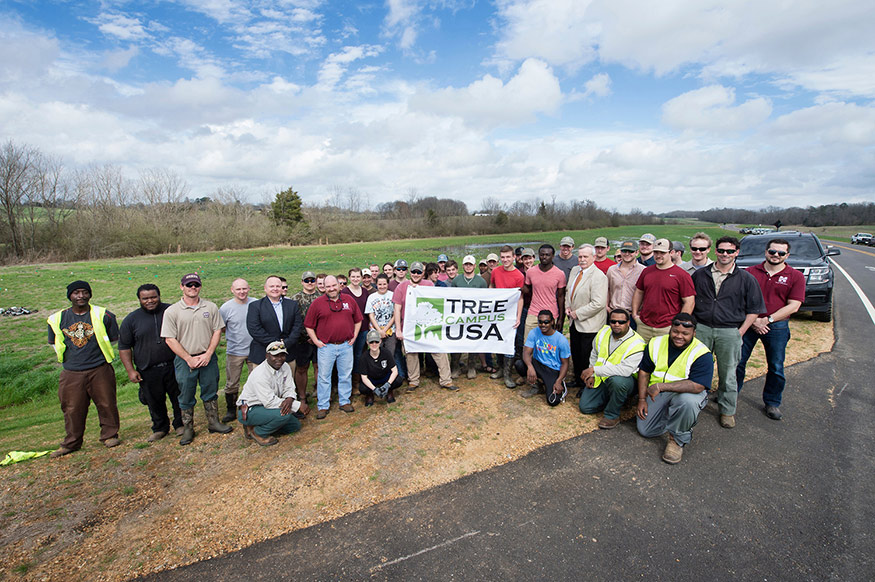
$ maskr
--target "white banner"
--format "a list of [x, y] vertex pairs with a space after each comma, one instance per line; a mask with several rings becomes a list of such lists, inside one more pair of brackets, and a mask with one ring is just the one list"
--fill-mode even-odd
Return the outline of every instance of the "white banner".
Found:
[[485, 353], [510, 354], [514, 352], [515, 323], [520, 289], [476, 289], [415, 286], [408, 288], [406, 297], [403, 333], [405, 349], [409, 352], [446, 353]]

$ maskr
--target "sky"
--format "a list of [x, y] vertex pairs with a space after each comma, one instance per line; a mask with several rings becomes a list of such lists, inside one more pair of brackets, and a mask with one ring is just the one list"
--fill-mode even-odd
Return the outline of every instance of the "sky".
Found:
[[34, 146], [73, 169], [110, 163], [132, 179], [153, 169], [167, 170], [186, 180], [193, 198], [230, 188], [252, 203], [270, 200], [277, 191], [293, 186], [307, 204], [322, 204], [338, 191], [357, 192], [369, 208], [388, 201], [430, 196], [463, 200], [473, 212], [487, 201], [508, 207], [517, 201], [592, 200], [605, 209], [663, 212], [679, 209], [784, 207], [874, 201], [875, 175], [875, 11], [867, 1], [672, 0], [397, 0], [350, 2], [311, 0], [165, 0], [152, 2], [3, 0], [0, 4], [0, 140]]

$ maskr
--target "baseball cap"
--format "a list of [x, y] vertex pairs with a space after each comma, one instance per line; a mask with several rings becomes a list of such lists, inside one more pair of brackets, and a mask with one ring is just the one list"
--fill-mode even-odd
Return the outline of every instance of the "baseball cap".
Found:
[[370, 266], [367, 266], [361, 269], [363, 277], [368, 276], [370, 277], [371, 276]]
[[535, 251], [531, 248], [524, 248], [522, 251], [521, 256], [530, 256], [534, 257], [535, 255]]
[[672, 250], [682, 252], [684, 252], [685, 248], [684, 244], [678, 241], [672, 241], [671, 244]]
[[487, 263], [489, 261], [494, 261], [498, 262], [500, 260], [499, 259], [498, 255], [494, 253], [491, 253], [487, 255], [486, 259]]
[[656, 241], [656, 239], [654, 235], [650, 233], [645, 233], [639, 238], [639, 242], [648, 242], [652, 244]]
[[606, 237], [597, 237], [595, 240], [593, 247], [607, 247], [609, 246], [608, 241]]
[[281, 353], [288, 353], [286, 349], [285, 345], [283, 341], [274, 341], [268, 345], [266, 349], [266, 353], [273, 355], [277, 355]]
[[515, 256], [521, 256], [524, 249], [522, 246], [519, 246], [515, 248], [514, 251]]
[[445, 254], [440, 254], [437, 259], [437, 262], [448, 262], [448, 256]]
[[416, 261], [411, 264], [410, 269], [412, 271], [417, 270], [425, 272], [424, 271], [424, 266], [422, 262]]
[[197, 273], [190, 273], [183, 276], [180, 283], [184, 286], [190, 283], [194, 282], [201, 283], [201, 279]]
[[301, 278], [302, 281], [306, 279], [311, 278], [315, 279], [316, 275], [311, 271], [304, 271], [306, 272], [302, 273]]
[[569, 246], [573, 247], [575, 243], [574, 242], [573, 238], [569, 236], [567, 236], [562, 238], [560, 242], [560, 246]]
[[477, 261], [473, 255], [466, 255], [463, 260], [463, 264], [477, 264]]
[[408, 267], [407, 261], [403, 259], [399, 259], [395, 261], [394, 267]]
[[380, 333], [376, 330], [373, 329], [369, 331], [368, 332], [366, 336], [366, 341], [367, 343], [371, 343], [373, 341], [379, 341], [381, 340]]
[[619, 245], [619, 250], [628, 250], [637, 251], [638, 249], [637, 245], [632, 241], [624, 241]]
[[666, 239], [657, 239], [653, 244], [653, 250], [654, 252], [658, 251], [663, 252], [669, 252], [671, 248], [671, 243]]

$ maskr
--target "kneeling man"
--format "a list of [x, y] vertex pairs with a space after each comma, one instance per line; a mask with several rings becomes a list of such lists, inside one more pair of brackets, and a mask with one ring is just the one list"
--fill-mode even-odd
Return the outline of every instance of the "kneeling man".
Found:
[[238, 411], [238, 419], [244, 427], [246, 437], [254, 440], [261, 446], [275, 445], [277, 441], [272, 434], [290, 434], [301, 429], [300, 421], [292, 414], [299, 411], [305, 414], [309, 411], [307, 404], [297, 399], [293, 373], [286, 361], [288, 353], [283, 341], [275, 341], [267, 346], [264, 362], [257, 366], [249, 376], [237, 401]]
[[662, 459], [669, 464], [675, 464], [681, 461], [684, 446], [691, 441], [692, 431], [699, 413], [707, 405], [707, 396], [712, 380], [714, 363], [712, 354], [704, 344], [695, 338], [696, 319], [691, 314], [679, 313], [672, 320], [668, 335], [653, 337], [645, 351], [639, 368], [638, 385], [637, 430], [644, 437], [657, 437], [668, 431], [670, 435]]
[[646, 345], [642, 337], [630, 328], [632, 315], [624, 308], [616, 308], [610, 311], [609, 325], [603, 326], [596, 336], [589, 360], [589, 367], [581, 372], [580, 377], [585, 386], [579, 404], [580, 412], [586, 414], [594, 414], [604, 410], [604, 417], [597, 425], [602, 429], [612, 429], [618, 425], [621, 408], [635, 386], [634, 375], [640, 365]]
[[[532, 388], [520, 395], [524, 398], [530, 398], [536, 394], [546, 392], [548, 405], [555, 406], [564, 401], [567, 391], [564, 381], [568, 370], [571, 352], [568, 340], [559, 332], [554, 329], [554, 319], [552, 311], [545, 309], [540, 311], [537, 316], [537, 327], [529, 332], [524, 344], [522, 360], [515, 363], [517, 372], [526, 379]], [[544, 386], [536, 385], [540, 381]]]

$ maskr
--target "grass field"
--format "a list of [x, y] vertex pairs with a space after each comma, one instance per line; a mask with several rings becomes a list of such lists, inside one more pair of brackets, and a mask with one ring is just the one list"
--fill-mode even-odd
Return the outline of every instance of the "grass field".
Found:
[[802, 231], [815, 233], [818, 237], [833, 240], [850, 243], [851, 236], [857, 233], [862, 232], [875, 233], [875, 225], [863, 225], [861, 226], [839, 226], [817, 227], [788, 227], [790, 228]]
[[[56, 423], [61, 420], [55, 397], [59, 367], [52, 350], [47, 344], [45, 318], [54, 311], [69, 306], [65, 293], [67, 283], [79, 279], [87, 280], [93, 288], [93, 303], [106, 307], [121, 319], [138, 306], [135, 293], [138, 286], [149, 281], [162, 288], [163, 300], [172, 303], [180, 298], [179, 279], [185, 273], [197, 271], [204, 281], [202, 296], [220, 305], [230, 297], [230, 284], [235, 277], [244, 277], [250, 282], [253, 297], [261, 297], [264, 278], [273, 273], [289, 278], [290, 294], [298, 290], [300, 274], [305, 270], [337, 274], [356, 266], [363, 267], [372, 262], [381, 263], [399, 258], [424, 261], [434, 260], [441, 251], [458, 260], [470, 253], [480, 258], [506, 244], [536, 247], [544, 241], [558, 246], [559, 239], [569, 233], [578, 244], [592, 241], [599, 236], [606, 236], [614, 245], [623, 240], [636, 239], [646, 231], [658, 236], [687, 242], [691, 234], [703, 229], [715, 238], [725, 233], [719, 226], [698, 224], [643, 227], [620, 227], [587, 231], [531, 233], [469, 237], [441, 238], [303, 247], [274, 247], [236, 251], [225, 251], [139, 257], [85, 262], [25, 265], [0, 268], [0, 307], [22, 306], [39, 312], [28, 316], [0, 318], [0, 333], [5, 339], [0, 345], [0, 408], [27, 403], [16, 416], [39, 422]], [[135, 386], [130, 385], [120, 363], [115, 362], [121, 401], [138, 408]], [[16, 429], [5, 422], [0, 429], [0, 442]], [[224, 370], [224, 349], [219, 346], [220, 367]], [[51, 412], [42, 410], [50, 403]]]

